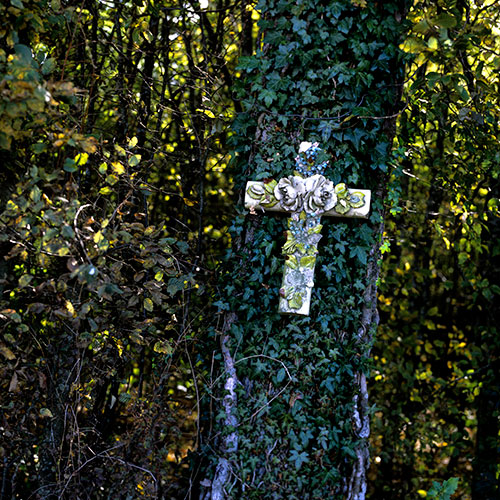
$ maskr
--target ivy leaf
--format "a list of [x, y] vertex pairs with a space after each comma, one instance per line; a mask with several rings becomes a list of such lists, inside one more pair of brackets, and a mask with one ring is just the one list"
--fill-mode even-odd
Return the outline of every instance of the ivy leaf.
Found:
[[273, 91], [268, 89], [263, 89], [260, 94], [261, 100], [262, 98], [265, 104], [265, 105], [269, 107], [277, 97], [277, 93]]
[[294, 462], [294, 464], [297, 470], [299, 470], [304, 463], [308, 463], [309, 462], [308, 453], [304, 451], [299, 453], [297, 450], [292, 450], [291, 455], [289, 460]]
[[356, 246], [352, 248], [351, 249], [349, 256], [350, 258], [356, 257], [358, 258], [362, 265], [366, 265], [367, 261], [367, 250], [362, 247]]

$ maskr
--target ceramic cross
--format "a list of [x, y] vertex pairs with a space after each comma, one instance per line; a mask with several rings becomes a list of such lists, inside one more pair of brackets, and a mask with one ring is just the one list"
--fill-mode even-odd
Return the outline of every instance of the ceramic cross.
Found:
[[369, 190], [348, 189], [344, 183], [334, 184], [323, 175], [329, 161], [320, 162], [318, 156], [320, 149], [317, 143], [302, 142], [299, 149], [299, 154], [296, 158], [296, 175], [262, 182], [252, 180], [247, 183], [245, 197], [245, 207], [254, 213], [257, 208], [266, 211], [288, 212], [292, 215], [288, 220], [287, 238], [282, 251], [285, 256], [285, 264], [280, 292], [279, 312], [285, 314], [308, 315], [312, 290], [318, 243], [321, 238], [321, 216], [346, 217], [357, 217], [366, 218], [369, 214], [371, 193]]

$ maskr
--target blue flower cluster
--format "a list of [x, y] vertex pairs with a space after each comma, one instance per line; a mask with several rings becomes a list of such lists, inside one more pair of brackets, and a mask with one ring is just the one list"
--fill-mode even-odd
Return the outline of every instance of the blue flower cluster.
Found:
[[308, 230], [320, 224], [320, 216], [314, 215], [308, 215], [305, 220], [297, 220], [289, 219], [288, 226], [293, 239], [298, 243], [303, 244], [305, 249], [308, 250], [316, 245], [309, 240]]
[[295, 158], [296, 164], [296, 171], [301, 175], [305, 177], [314, 175], [316, 174], [323, 175], [328, 165], [328, 160], [318, 164], [316, 161], [318, 154], [321, 150], [318, 145], [318, 143], [313, 143], [306, 151], [301, 153]]

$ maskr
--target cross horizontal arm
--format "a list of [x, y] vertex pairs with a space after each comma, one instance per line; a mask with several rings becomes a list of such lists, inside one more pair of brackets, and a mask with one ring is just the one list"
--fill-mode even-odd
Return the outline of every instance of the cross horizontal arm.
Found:
[[[251, 211], [258, 210], [290, 213], [296, 211], [286, 207], [283, 207], [281, 203], [274, 203], [275, 198], [274, 195], [265, 191], [266, 185], [273, 184], [259, 181], [248, 181], [246, 186], [245, 197], [245, 208]], [[367, 218], [369, 214], [371, 201], [371, 191], [363, 189], [347, 188], [348, 199], [353, 197], [357, 193], [364, 195], [363, 199], [364, 203], [361, 207], [350, 207], [345, 213], [339, 213], [335, 207], [320, 214], [323, 216], [356, 218]], [[263, 198], [258, 199], [254, 198], [251, 194], [255, 188], [264, 190], [266, 193]], [[340, 205], [343, 200], [339, 200]], [[266, 195], [268, 200], [266, 203]]]

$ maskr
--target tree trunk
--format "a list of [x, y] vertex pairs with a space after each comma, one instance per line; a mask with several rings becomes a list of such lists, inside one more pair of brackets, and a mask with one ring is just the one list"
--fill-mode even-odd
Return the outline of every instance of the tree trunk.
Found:
[[345, 182], [349, 187], [372, 190], [373, 202], [370, 220], [323, 221], [323, 243], [320, 247], [309, 317], [277, 314], [283, 260], [282, 249], [287, 219], [260, 213], [236, 217], [232, 226], [234, 246], [227, 258], [219, 302], [222, 328], [216, 333], [220, 340], [220, 374], [216, 382], [221, 385], [212, 433], [207, 437], [211, 447], [211, 467], [202, 483], [202, 499], [244, 498], [249, 499], [365, 499], [367, 488], [366, 472], [369, 464], [369, 407], [366, 383], [372, 339], [378, 323], [376, 300], [380, 244], [383, 228], [383, 200], [387, 189], [388, 171], [403, 74], [398, 48], [404, 14], [404, 2], [330, 2], [318, 4], [270, 1], [258, 6], [262, 13], [260, 49], [252, 59], [243, 59], [240, 66], [247, 77], [239, 90], [245, 111], [234, 120], [236, 156], [232, 166], [237, 186], [241, 189], [247, 180], [279, 179], [293, 174], [300, 142], [319, 142], [330, 163], [324, 175], [335, 184]]

